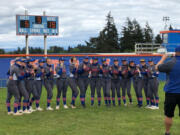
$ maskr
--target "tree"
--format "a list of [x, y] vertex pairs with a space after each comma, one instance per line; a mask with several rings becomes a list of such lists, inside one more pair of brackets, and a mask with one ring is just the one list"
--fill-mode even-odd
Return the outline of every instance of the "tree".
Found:
[[62, 47], [56, 46], [52, 46], [48, 49], [48, 53], [63, 53], [64, 52], [64, 48]]
[[144, 29], [144, 39], [146, 43], [150, 43], [153, 42], [153, 33], [152, 29], [149, 25], [147, 21]]
[[124, 25], [121, 32], [121, 36], [119, 40], [120, 40], [120, 44], [121, 52], [130, 52], [134, 51], [135, 45], [135, 43], [140, 43], [144, 42], [144, 38], [143, 31], [141, 27], [137, 21], [136, 20], [135, 18], [132, 22], [129, 18], [127, 18], [125, 23], [125, 27]]
[[119, 47], [118, 36], [118, 32], [114, 22], [114, 18], [111, 16], [111, 12], [109, 12], [106, 18], [107, 23], [106, 24], [106, 25], [102, 31], [101, 30], [98, 37], [94, 37], [90, 38], [89, 42], [86, 42], [87, 47], [91, 49], [92, 51], [95, 50], [95, 52], [105, 52], [103, 53], [112, 52], [119, 52], [120, 46]]
[[173, 28], [171, 24], [169, 27], [169, 30], [173, 30]]
[[156, 34], [158, 35], [155, 37], [155, 43], [163, 44], [161, 43], [163, 42], [161, 37], [160, 34]]
[[0, 54], [5, 54], [5, 50], [4, 49], [0, 49]]

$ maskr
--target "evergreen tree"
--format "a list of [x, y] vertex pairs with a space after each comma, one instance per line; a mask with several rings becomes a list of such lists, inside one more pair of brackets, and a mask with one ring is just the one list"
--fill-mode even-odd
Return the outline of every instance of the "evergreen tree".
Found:
[[144, 39], [146, 43], [152, 43], [153, 41], [153, 32], [151, 28], [148, 23], [147, 21], [144, 29]]
[[89, 42], [86, 42], [87, 45], [93, 50], [95, 49], [96, 51], [94, 52], [105, 52], [103, 53], [112, 52], [119, 52], [120, 46], [119, 48], [118, 37], [118, 32], [116, 27], [114, 21], [113, 17], [111, 16], [111, 12], [109, 12], [106, 19], [107, 21], [106, 25], [102, 31], [101, 30], [98, 37], [92, 37]]
[[137, 21], [134, 19], [132, 22], [128, 17], [125, 24], [125, 26], [123, 26], [120, 39], [120, 44], [121, 52], [133, 52], [135, 47], [135, 43], [143, 43], [144, 41], [143, 31], [141, 27]]
[[155, 36], [155, 43], [157, 43], [161, 44], [163, 42], [161, 37], [160, 34], [157, 34], [156, 38]]

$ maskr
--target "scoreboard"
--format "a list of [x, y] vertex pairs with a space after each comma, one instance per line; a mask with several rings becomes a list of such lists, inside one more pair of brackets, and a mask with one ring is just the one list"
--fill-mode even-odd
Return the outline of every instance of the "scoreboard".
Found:
[[56, 16], [47, 16], [31, 15], [16, 15], [16, 35], [40, 35], [55, 36], [59, 35], [59, 18]]

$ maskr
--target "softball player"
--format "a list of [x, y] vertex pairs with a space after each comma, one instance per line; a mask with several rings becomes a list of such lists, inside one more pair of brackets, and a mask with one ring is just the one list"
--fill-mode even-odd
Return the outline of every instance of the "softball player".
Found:
[[130, 90], [131, 90], [131, 80], [130, 69], [129, 67], [126, 59], [122, 59], [121, 76], [122, 74], [122, 94], [124, 105], [127, 106], [126, 99], [126, 91], [127, 89], [127, 93], [129, 100], [130, 104], [132, 104], [132, 98]]
[[139, 95], [142, 95], [142, 90], [144, 87], [145, 98], [146, 96], [147, 108], [149, 106], [150, 102], [150, 97], [148, 95], [148, 75], [147, 77], [148, 66], [146, 65], [146, 61], [143, 59], [141, 59], [140, 62], [140, 67], [139, 67], [141, 79], [139, 85], [141, 86], [139, 86], [141, 90], [140, 91], [141, 94]]
[[39, 105], [40, 100], [42, 91], [42, 86], [44, 79], [44, 66], [45, 60], [43, 59], [39, 59], [38, 62], [39, 64], [37, 68], [36, 66], [35, 73], [35, 79], [34, 84], [36, 88], [38, 96], [36, 102], [36, 110], [39, 111], [43, 111], [43, 110]]
[[78, 84], [80, 91], [80, 96], [81, 104], [84, 108], [85, 106], [85, 99], [86, 91], [88, 87], [89, 82], [89, 78], [90, 66], [89, 59], [90, 58], [86, 57], [85, 58], [81, 64], [79, 65], [78, 70]]
[[54, 82], [53, 75], [54, 77], [53, 65], [51, 63], [51, 59], [47, 58], [46, 61], [46, 66], [44, 68], [44, 77], [45, 75], [44, 81], [44, 85], [47, 91], [47, 110], [53, 110], [53, 108], [51, 108], [51, 100], [53, 96], [53, 88]]
[[117, 93], [118, 103], [119, 107], [121, 104], [121, 96], [120, 89], [121, 85], [120, 74], [120, 69], [118, 59], [114, 59], [114, 63], [112, 67], [110, 68], [112, 68], [111, 75], [112, 76], [111, 81], [112, 98], [113, 105], [115, 106], [115, 93]]
[[91, 65], [90, 66], [91, 79], [90, 80], [91, 96], [91, 105], [94, 105], [94, 101], [95, 91], [96, 89], [97, 94], [98, 104], [100, 107], [101, 103], [101, 83], [99, 79], [100, 65], [98, 63], [98, 58], [93, 58], [93, 61]]
[[[22, 115], [22, 113], [19, 113], [18, 110], [18, 104], [20, 99], [20, 95], [17, 85], [18, 76], [20, 76], [20, 72], [17, 72], [20, 70], [18, 69], [19, 65], [17, 61], [18, 61], [16, 58], [15, 63], [16, 64], [11, 65], [9, 70], [8, 72], [9, 78], [7, 84], [7, 95], [6, 104], [8, 112], [8, 115], [12, 114], [16, 116]], [[10, 102], [12, 98], [13, 95], [15, 99], [14, 102], [14, 112], [12, 113], [11, 111]]]
[[57, 87], [57, 99], [56, 106], [56, 110], [59, 110], [59, 107], [61, 94], [62, 92], [63, 100], [64, 108], [67, 109], [68, 107], [66, 104], [66, 96], [68, 84], [66, 72], [66, 68], [64, 63], [65, 59], [63, 58], [59, 58], [59, 64], [56, 68], [57, 79], [56, 83]]
[[[26, 68], [26, 88], [29, 94], [29, 100], [30, 100], [29, 105], [29, 110], [33, 111], [31, 112], [36, 111], [32, 108], [32, 104], [35, 100], [38, 105], [39, 100], [38, 93], [38, 91], [35, 84], [36, 80], [35, 82], [35, 68], [36, 68], [34, 64], [35, 59], [30, 59], [32, 58], [28, 59], [28, 62]], [[30, 99], [30, 98], [32, 94], [32, 98]], [[37, 104], [36, 106], [38, 106]]]
[[148, 78], [148, 94], [150, 98], [151, 102], [151, 105], [148, 106], [148, 108], [153, 109], [159, 109], [159, 101], [158, 90], [159, 82], [157, 76], [158, 78], [159, 71], [158, 73], [155, 69], [155, 65], [152, 59], [149, 59], [148, 62], [149, 63], [148, 70], [148, 74], [147, 72]]
[[108, 106], [112, 105], [111, 104], [110, 92], [111, 88], [111, 76], [110, 74], [111, 68], [107, 63], [106, 59], [103, 59], [102, 61], [103, 63], [100, 67], [100, 71], [102, 75], [102, 82], [101, 80], [103, 89], [104, 97], [105, 105]]
[[72, 91], [72, 99], [71, 106], [73, 109], [76, 108], [75, 105], [75, 101], [79, 93], [77, 86], [77, 82], [78, 72], [78, 63], [76, 58], [74, 56], [72, 59], [71, 57], [69, 69], [70, 71], [69, 80], [68, 78], [69, 85]]
[[136, 65], [135, 65], [134, 61], [131, 60], [130, 63], [130, 72], [132, 77], [133, 85], [135, 92], [138, 104], [136, 105], [141, 108], [142, 106], [142, 91], [140, 86], [142, 85], [139, 83], [143, 83], [141, 81], [139, 67]]

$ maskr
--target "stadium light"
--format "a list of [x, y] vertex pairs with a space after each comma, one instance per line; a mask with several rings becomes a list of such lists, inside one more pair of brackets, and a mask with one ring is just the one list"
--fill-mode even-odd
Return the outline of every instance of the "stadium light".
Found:
[[167, 30], [167, 22], [170, 21], [170, 17], [166, 16], [163, 17], [163, 22], [165, 22], [165, 24], [164, 29]]

